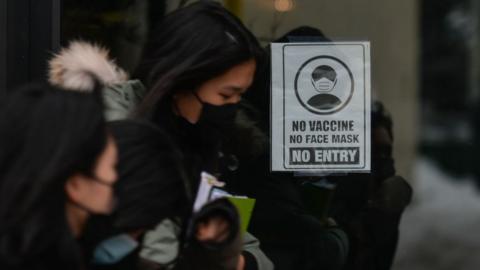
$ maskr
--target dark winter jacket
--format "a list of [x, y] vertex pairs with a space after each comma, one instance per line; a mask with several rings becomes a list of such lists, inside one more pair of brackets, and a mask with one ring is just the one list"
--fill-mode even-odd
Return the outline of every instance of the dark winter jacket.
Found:
[[[221, 152], [222, 148], [221, 144], [228, 136], [205, 129], [189, 123], [184, 119], [174, 114], [170, 100], [165, 100], [152, 115], [152, 121], [168, 134], [180, 149], [182, 153], [184, 167], [187, 168], [187, 176], [190, 180], [191, 190], [195, 195], [201, 172], [205, 171], [215, 175], [220, 175], [228, 165], [235, 161], [235, 157]], [[104, 100], [106, 108], [106, 116], [108, 120], [117, 120], [131, 117], [136, 107], [143, 97], [146, 91], [141, 82], [137, 80], [127, 82], [107, 87], [104, 92]], [[246, 269], [253, 269], [266, 270], [273, 269], [273, 265], [260, 249], [258, 240], [247, 232], [243, 237], [243, 254], [246, 260]], [[143, 251], [139, 251], [141, 257], [155, 261], [158, 257], [156, 253], [151, 251], [160, 247], [165, 248], [162, 238], [173, 234], [163, 231], [161, 232], [157, 231], [156, 233], [148, 231], [143, 241]], [[193, 255], [194, 253], [189, 253], [185, 250], [180, 252], [186, 252]], [[144, 252], [147, 248], [151, 252]], [[219, 253], [212, 250], [212, 254]], [[197, 254], [202, 254], [202, 252], [194, 252]], [[203, 256], [199, 258], [207, 258]]]

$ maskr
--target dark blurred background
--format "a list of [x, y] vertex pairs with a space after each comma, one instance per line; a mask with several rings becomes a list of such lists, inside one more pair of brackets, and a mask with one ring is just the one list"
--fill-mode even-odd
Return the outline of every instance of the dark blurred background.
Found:
[[[415, 200], [405, 215], [402, 223], [400, 244], [394, 269], [476, 269], [480, 262], [474, 255], [480, 248], [479, 226], [480, 198], [477, 191], [480, 186], [480, 169], [478, 156], [480, 146], [480, 0], [408, 0], [396, 1], [374, 0], [226, 0], [221, 2], [241, 19], [264, 45], [297, 26], [307, 25], [319, 28], [333, 40], [370, 40], [372, 50], [372, 90], [374, 98], [382, 101], [390, 111], [394, 121], [395, 155], [398, 172], [409, 180], [415, 190]], [[191, 2], [181, 0], [0, 0], [0, 96], [23, 83], [45, 79], [46, 60], [63, 45], [74, 39], [91, 40], [110, 48], [112, 55], [122, 67], [131, 72], [135, 67], [151, 28], [167, 13]]]

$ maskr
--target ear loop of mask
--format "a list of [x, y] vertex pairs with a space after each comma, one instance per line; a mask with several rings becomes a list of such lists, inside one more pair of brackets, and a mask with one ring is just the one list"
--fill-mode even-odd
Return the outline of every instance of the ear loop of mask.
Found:
[[198, 95], [195, 91], [191, 91], [192, 93], [199, 102], [203, 105], [207, 102], [205, 102], [198, 96]]
[[78, 202], [71, 200], [70, 199], [70, 203], [71, 203], [75, 206], [81, 209], [90, 214], [95, 214], [95, 212], [93, 211], [88, 207]]
[[[114, 189], [114, 185], [113, 183], [109, 183], [97, 177], [93, 176], [88, 176], [92, 179], [90, 181], [94, 182], [101, 185]], [[93, 210], [86, 206], [72, 200], [70, 200], [71, 203], [81, 209], [91, 214], [96, 214]], [[112, 209], [115, 209], [116, 205], [117, 205], [115, 197], [114, 198], [112, 204]]]
[[114, 187], [114, 183], [110, 183], [104, 180], [97, 177], [95, 177], [93, 176], [91, 181], [95, 182], [104, 186], [110, 187], [112, 188]]
[[[202, 101], [195, 91], [191, 90], [193, 91], [190, 91], [194, 96], [197, 100], [199, 102], [203, 105], [202, 106], [206, 103]], [[177, 103], [174, 100], [173, 102], [173, 106], [177, 113], [180, 114], [180, 110]]]
[[334, 89], [338, 81], [338, 78], [335, 78], [335, 81], [332, 87], [332, 91]]
[[116, 209], [118, 204], [117, 199], [116, 191], [115, 188], [115, 184], [113, 183], [108, 182], [100, 178], [96, 177], [92, 177], [92, 181], [93, 181], [96, 183], [112, 189], [112, 202], [111, 209], [112, 213]]

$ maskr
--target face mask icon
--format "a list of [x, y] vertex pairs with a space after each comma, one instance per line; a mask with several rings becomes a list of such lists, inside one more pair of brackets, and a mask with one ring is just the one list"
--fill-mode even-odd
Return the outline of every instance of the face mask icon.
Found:
[[335, 70], [330, 66], [326, 65], [322, 65], [317, 67], [313, 70], [313, 71], [311, 75], [311, 81], [313, 85], [314, 88], [319, 92], [329, 92], [333, 90], [337, 82], [337, 74]]
[[337, 80], [336, 78], [332, 81], [326, 78], [322, 78], [316, 81], [313, 78], [312, 81], [313, 87], [319, 92], [329, 92], [333, 90], [337, 82]]

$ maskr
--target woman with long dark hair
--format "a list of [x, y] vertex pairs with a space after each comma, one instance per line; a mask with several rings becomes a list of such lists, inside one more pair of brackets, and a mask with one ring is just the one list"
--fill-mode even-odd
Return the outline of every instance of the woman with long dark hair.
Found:
[[[231, 138], [232, 127], [235, 127], [236, 107], [242, 96], [249, 88], [257, 71], [257, 66], [262, 57], [262, 51], [256, 39], [237, 18], [217, 3], [209, 1], [202, 1], [173, 12], [164, 18], [159, 25], [155, 27], [145, 48], [143, 57], [134, 76], [139, 79], [120, 84], [113, 85], [105, 90], [106, 115], [109, 120], [116, 120], [130, 117], [146, 119], [165, 131], [179, 148], [188, 184], [191, 188], [190, 193], [196, 194], [202, 170], [218, 176], [225, 170], [233, 169], [237, 166], [235, 157], [224, 152], [223, 144]], [[246, 233], [246, 240], [249, 245], [244, 245], [244, 251], [240, 257], [239, 268], [272, 269], [271, 263], [260, 250], [256, 239]], [[214, 231], [225, 226], [225, 221], [216, 219], [211, 225]], [[155, 243], [150, 233], [142, 244], [154, 243], [145, 247], [155, 249]], [[151, 252], [148, 258], [160, 264], [164, 263]], [[231, 229], [235, 228], [234, 224], [229, 224]]]
[[103, 108], [98, 93], [70, 91], [46, 85], [33, 85], [20, 89], [3, 99], [0, 108], [0, 270], [19, 269], [84, 269], [85, 264], [77, 244], [77, 239], [81, 237], [86, 222], [91, 214], [107, 214], [113, 209], [113, 186], [117, 177], [115, 168], [117, 156], [115, 144], [107, 129], [102, 112]]
[[[184, 157], [183, 162], [194, 193], [199, 182], [201, 170], [219, 176], [222, 172], [237, 167], [236, 158], [226, 153], [223, 144], [230, 139], [235, 125], [237, 105], [243, 95], [249, 88], [257, 71], [257, 65], [261, 61], [262, 51], [256, 39], [237, 18], [218, 4], [210, 2], [194, 4], [174, 12], [167, 16], [157, 28], [153, 31], [145, 49], [143, 58], [135, 75], [146, 85], [147, 92], [137, 107], [130, 112], [135, 116], [148, 119], [162, 128], [176, 141]], [[272, 269], [271, 263], [258, 248], [258, 241], [252, 239], [248, 233], [246, 241], [254, 245], [245, 247], [240, 258], [246, 269]]]

